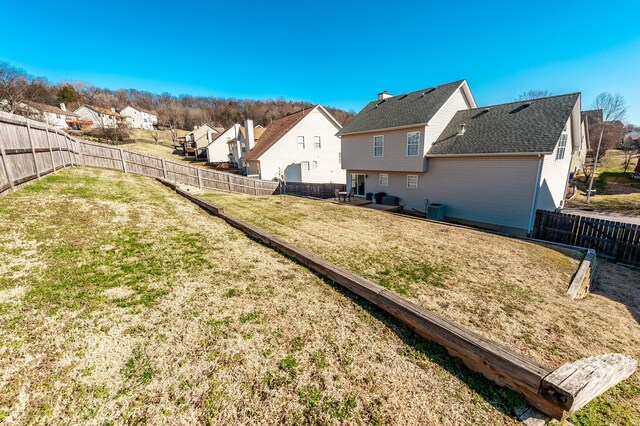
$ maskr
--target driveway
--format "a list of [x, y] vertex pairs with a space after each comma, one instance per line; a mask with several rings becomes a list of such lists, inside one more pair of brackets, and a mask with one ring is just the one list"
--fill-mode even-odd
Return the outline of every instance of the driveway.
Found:
[[564, 213], [576, 215], [593, 218], [615, 221], [632, 224], [640, 225], [640, 216], [624, 215], [616, 213], [604, 212], [592, 211], [575, 208], [566, 208], [561, 210]]

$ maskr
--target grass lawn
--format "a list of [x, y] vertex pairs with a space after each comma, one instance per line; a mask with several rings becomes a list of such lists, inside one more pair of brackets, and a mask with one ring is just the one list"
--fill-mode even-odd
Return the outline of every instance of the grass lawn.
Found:
[[637, 160], [633, 160], [631, 165], [625, 174], [623, 167], [623, 157], [619, 150], [609, 150], [603, 159], [602, 164], [594, 180], [594, 184], [597, 194], [591, 198], [590, 204], [586, 204], [586, 190], [588, 183], [581, 184], [577, 195], [567, 202], [567, 207], [592, 209], [597, 211], [610, 212], [631, 215], [640, 215], [640, 181], [631, 179], [629, 174], [634, 170]]
[[[584, 300], [572, 301], [563, 295], [579, 263], [576, 253], [485, 233], [411, 219], [367, 209], [293, 197], [260, 197], [208, 192], [202, 197], [224, 206], [227, 213], [285, 239], [411, 299], [427, 308], [553, 367], [587, 356], [611, 352], [622, 352], [640, 360], [640, 272], [603, 262], [598, 291]], [[640, 421], [640, 381], [636, 376], [592, 405], [609, 404], [629, 416], [629, 424]]]
[[152, 180], [113, 171], [72, 168], [33, 183], [0, 200], [0, 423], [13, 424], [392, 424], [516, 424], [510, 410], [524, 401], [519, 395], [495, 385], [463, 367], [440, 347], [421, 340], [377, 309], [323, 281], [303, 267], [257, 243]]
[[[177, 151], [173, 149], [173, 144], [170, 131], [166, 130], [159, 131], [142, 129], [130, 129], [130, 136], [135, 142], [122, 146], [125, 150], [172, 160], [179, 161], [185, 159], [181, 155], [181, 150]], [[160, 138], [157, 144], [151, 135], [157, 133]], [[183, 136], [189, 132], [182, 130], [178, 130], [178, 136]]]

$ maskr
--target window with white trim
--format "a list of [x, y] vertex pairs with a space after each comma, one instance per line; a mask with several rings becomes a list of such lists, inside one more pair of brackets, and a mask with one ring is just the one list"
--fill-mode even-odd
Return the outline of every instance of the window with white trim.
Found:
[[407, 188], [418, 188], [418, 175], [407, 175]]
[[419, 156], [420, 135], [420, 131], [414, 132], [407, 132], [407, 141], [406, 156]]
[[304, 161], [302, 162], [301, 163], [301, 170], [304, 171], [308, 171], [310, 170], [309, 166], [309, 162], [308, 161]]
[[312, 160], [312, 167], [313, 169], [317, 169], [318, 165], [318, 162], [314, 160], [313, 162]]
[[388, 174], [379, 174], [379, 186], [388, 186]]
[[384, 137], [385, 136], [382, 135], [378, 136], [374, 136], [373, 143], [373, 157], [383, 157], [384, 151]]
[[298, 136], [297, 139], [298, 150], [304, 150], [305, 148], [305, 143], [304, 136]]
[[560, 160], [564, 159], [566, 149], [566, 145], [568, 140], [568, 133], [563, 132], [560, 137], [558, 144], [558, 146], [556, 156], [556, 160]]
[[321, 149], [321, 137], [319, 136], [314, 136], [314, 149]]

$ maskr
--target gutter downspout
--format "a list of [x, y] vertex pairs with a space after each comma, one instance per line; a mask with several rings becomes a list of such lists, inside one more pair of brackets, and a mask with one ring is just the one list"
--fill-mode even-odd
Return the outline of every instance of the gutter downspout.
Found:
[[542, 166], [544, 156], [539, 155], [539, 159], [536, 179], [531, 209], [530, 216], [529, 224], [527, 232], [528, 236], [530, 236], [533, 229], [537, 200], [538, 190], [539, 190]]

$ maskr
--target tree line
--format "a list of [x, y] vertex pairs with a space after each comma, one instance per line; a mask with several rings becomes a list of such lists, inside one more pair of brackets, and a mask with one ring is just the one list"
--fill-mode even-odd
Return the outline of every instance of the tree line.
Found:
[[[72, 111], [84, 104], [105, 108], [113, 108], [120, 110], [129, 105], [157, 112], [159, 125], [169, 128], [190, 130], [205, 123], [226, 128], [235, 123], [241, 123], [248, 118], [253, 119], [254, 124], [267, 126], [274, 120], [313, 104], [301, 101], [290, 101], [283, 98], [263, 100], [244, 100], [204, 96], [174, 95], [167, 93], [158, 94], [132, 89], [124, 89], [114, 90], [97, 87], [82, 81], [63, 81], [58, 84], [53, 84], [44, 77], [34, 77], [23, 70], [4, 62], [0, 62], [0, 110], [17, 113], [20, 102], [29, 101], [52, 105], [66, 104], [68, 110]], [[338, 122], [344, 125], [354, 116], [354, 111], [347, 111], [330, 107], [326, 107]]]

